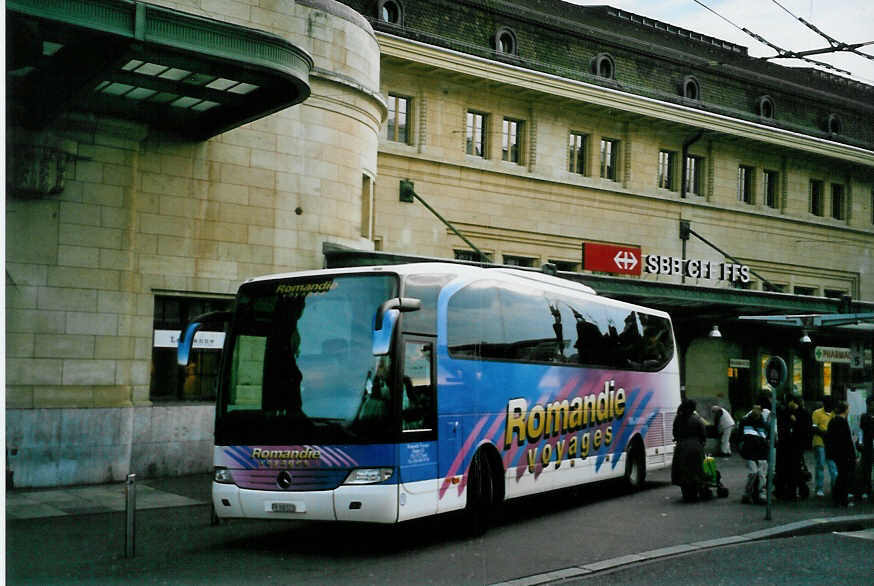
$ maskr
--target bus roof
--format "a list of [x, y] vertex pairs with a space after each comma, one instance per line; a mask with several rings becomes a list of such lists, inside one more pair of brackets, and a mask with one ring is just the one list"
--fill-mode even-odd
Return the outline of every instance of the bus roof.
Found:
[[573, 280], [565, 279], [535, 270], [527, 270], [520, 268], [498, 266], [486, 267], [460, 263], [442, 262], [421, 262], [413, 263], [355, 267], [347, 267], [272, 274], [250, 278], [244, 284], [264, 281], [327, 275], [392, 273], [404, 276], [425, 273], [452, 273], [463, 279], [473, 280], [479, 277], [495, 278], [500, 281], [520, 285], [536, 283], [542, 287], [560, 289], [593, 296], [610, 305], [621, 306], [640, 309], [652, 314], [670, 317], [666, 312], [617, 300], [599, 296], [593, 288]]

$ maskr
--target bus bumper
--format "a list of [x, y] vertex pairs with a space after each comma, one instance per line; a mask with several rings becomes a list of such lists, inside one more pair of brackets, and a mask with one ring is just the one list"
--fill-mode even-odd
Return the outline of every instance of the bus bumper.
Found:
[[339, 521], [382, 523], [395, 523], [398, 519], [398, 489], [396, 484], [364, 485], [341, 486], [334, 490], [297, 492], [242, 489], [235, 485], [214, 482], [212, 486], [212, 499], [216, 515], [220, 518], [245, 518], [287, 520]]

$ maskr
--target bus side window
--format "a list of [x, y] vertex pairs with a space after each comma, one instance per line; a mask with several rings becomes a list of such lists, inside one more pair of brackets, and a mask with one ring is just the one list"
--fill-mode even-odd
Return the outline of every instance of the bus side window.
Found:
[[449, 302], [447, 321], [447, 335], [450, 355], [454, 358], [478, 359], [484, 357], [492, 357], [502, 340], [502, 323], [497, 290], [492, 282], [480, 281], [467, 286], [453, 295]]
[[431, 342], [408, 341], [405, 345], [402, 408], [402, 431], [419, 431], [434, 430], [434, 393], [432, 373], [432, 346]]
[[[558, 323], [552, 311], [556, 307], [542, 294], [501, 286], [500, 291], [501, 314], [503, 323], [503, 334], [500, 349], [493, 358], [523, 362], [561, 362], [562, 351], [559, 347], [556, 330], [553, 326]], [[562, 339], [564, 327], [562, 323]]]
[[456, 275], [448, 274], [418, 274], [408, 276], [405, 282], [404, 296], [419, 299], [422, 307], [417, 311], [406, 313], [402, 319], [403, 332], [408, 333], [416, 333], [430, 335], [436, 335], [436, 324], [437, 302], [440, 292], [447, 283], [453, 279]]

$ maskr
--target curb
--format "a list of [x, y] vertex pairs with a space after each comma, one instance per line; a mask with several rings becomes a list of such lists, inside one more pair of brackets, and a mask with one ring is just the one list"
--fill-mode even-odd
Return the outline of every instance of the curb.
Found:
[[635, 554], [629, 554], [614, 558], [497, 583], [490, 586], [536, 586], [576, 578], [584, 578], [632, 564], [649, 561], [741, 543], [746, 543], [763, 540], [815, 534], [836, 531], [857, 530], [861, 527], [874, 527], [874, 514], [860, 514], [837, 517], [808, 519], [746, 534], [666, 547]]

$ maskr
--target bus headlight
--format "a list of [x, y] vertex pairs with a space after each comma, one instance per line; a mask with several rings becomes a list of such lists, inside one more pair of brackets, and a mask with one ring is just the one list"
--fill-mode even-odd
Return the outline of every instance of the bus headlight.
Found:
[[214, 471], [214, 480], [216, 483], [227, 484], [233, 484], [234, 480], [230, 470], [226, 468], [222, 467], [216, 467]]
[[344, 484], [373, 484], [383, 482], [391, 478], [393, 474], [393, 468], [360, 468], [351, 471], [344, 482]]

